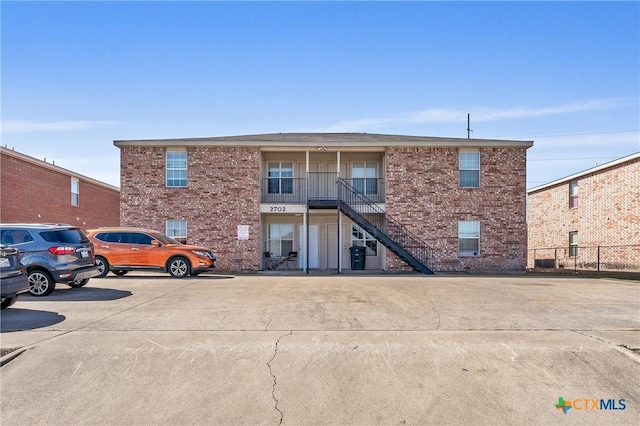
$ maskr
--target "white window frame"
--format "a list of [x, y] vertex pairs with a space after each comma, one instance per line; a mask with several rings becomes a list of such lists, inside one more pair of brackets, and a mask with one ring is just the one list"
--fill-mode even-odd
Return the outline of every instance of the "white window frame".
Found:
[[[178, 188], [187, 187], [188, 183], [188, 156], [186, 150], [170, 149], [166, 151], [165, 160], [165, 187]], [[177, 154], [184, 155], [184, 164], [177, 166], [173, 163], [170, 163], [171, 160], [176, 161], [175, 159], [171, 158]], [[181, 158], [176, 160], [181, 162]]]
[[188, 234], [187, 231], [187, 220], [182, 220], [173, 219], [165, 221], [165, 231], [166, 235], [186, 244]]
[[[480, 188], [480, 150], [459, 150], [459, 187], [464, 188]], [[473, 172], [477, 173], [477, 185], [474, 185], [467, 182], [467, 178], [463, 178], [463, 172]], [[469, 157], [470, 154], [474, 154], [475, 159]]]
[[571, 181], [569, 185], [569, 206], [571, 209], [578, 208], [579, 204], [579, 200], [578, 191], [579, 185], [578, 181]]
[[[358, 224], [352, 224], [351, 241], [352, 246], [366, 247], [366, 256], [371, 257], [377, 256], [378, 252], [378, 241]], [[363, 236], [361, 238], [356, 238], [356, 232]]]
[[[273, 257], [281, 257], [288, 256], [289, 252], [294, 251], [295, 231], [295, 226], [291, 223], [270, 223], [267, 227], [267, 250]], [[288, 234], [290, 234], [291, 238], [282, 238]], [[286, 242], [285, 248], [283, 251], [283, 242]]]
[[293, 186], [294, 168], [294, 163], [290, 161], [279, 162], [277, 161], [271, 161], [267, 163], [267, 175], [268, 179], [267, 184], [267, 190], [269, 194], [293, 194], [294, 190]]
[[[369, 194], [373, 195], [378, 194], [378, 162], [357, 161], [352, 163], [352, 173], [351, 178], [352, 186], [358, 191], [364, 194]], [[372, 185], [368, 184], [372, 182]]]
[[578, 240], [579, 236], [578, 231], [572, 231], [570, 232], [569, 233], [569, 257], [577, 257], [579, 248], [578, 244]]
[[80, 183], [79, 179], [72, 177], [71, 178], [71, 205], [77, 207], [79, 207], [79, 191]]
[[[480, 256], [480, 221], [458, 221], [458, 251], [459, 257], [476, 257]], [[464, 243], [468, 241], [477, 240], [476, 248], [474, 249], [463, 248]]]

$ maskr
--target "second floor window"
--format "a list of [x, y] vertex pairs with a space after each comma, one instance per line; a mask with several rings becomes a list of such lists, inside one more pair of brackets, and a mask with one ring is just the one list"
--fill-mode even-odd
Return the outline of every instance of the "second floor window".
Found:
[[187, 151], [166, 151], [166, 187], [187, 187]]
[[74, 206], [78, 207], [79, 205], [79, 180], [76, 178], [71, 178], [71, 205]]
[[353, 162], [352, 177], [353, 187], [358, 191], [364, 194], [378, 194], [377, 181], [377, 163], [373, 162]]
[[475, 188], [479, 187], [480, 167], [480, 155], [479, 151], [459, 151], [459, 186], [463, 188]]
[[578, 181], [574, 181], [570, 183], [570, 194], [569, 198], [570, 204], [570, 208], [577, 208], [578, 206]]
[[268, 162], [268, 194], [293, 194], [293, 162]]

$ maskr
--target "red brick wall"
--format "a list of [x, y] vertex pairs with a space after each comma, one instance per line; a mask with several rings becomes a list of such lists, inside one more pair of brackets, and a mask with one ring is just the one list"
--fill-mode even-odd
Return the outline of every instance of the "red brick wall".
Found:
[[[187, 243], [212, 248], [218, 257], [217, 269], [223, 271], [258, 270], [260, 258], [260, 216], [259, 212], [260, 194], [260, 182], [259, 175], [260, 153], [258, 147], [187, 147], [188, 183], [187, 188], [166, 188], [165, 183], [165, 147], [131, 147], [125, 146], [121, 148], [121, 181], [122, 193], [121, 222], [123, 226], [135, 226], [155, 229], [166, 232], [166, 220], [187, 220]], [[249, 225], [249, 240], [237, 241], [237, 225]]]
[[[526, 261], [526, 229], [525, 212], [526, 182], [526, 148], [480, 148], [480, 188], [460, 188], [458, 174], [458, 148], [387, 148], [386, 173], [387, 214], [400, 222], [427, 242], [433, 250], [432, 268], [437, 271], [524, 271]], [[480, 221], [480, 257], [458, 257], [458, 222], [462, 220]], [[390, 269], [405, 269], [407, 265], [390, 252], [387, 260]]]
[[[568, 257], [569, 233], [578, 231], [578, 245], [589, 247], [640, 244], [640, 158], [613, 167], [582, 176], [578, 178], [578, 207], [572, 209], [569, 205], [569, 181], [531, 193], [528, 197], [528, 222], [529, 267], [534, 267], [532, 249], [562, 247], [560, 258]], [[617, 252], [621, 256], [629, 256], [628, 250], [615, 250], [607, 252], [609, 257]], [[546, 257], [554, 258], [558, 254], [550, 250]], [[572, 266], [571, 261], [565, 266]]]
[[71, 174], [63, 170], [58, 171], [23, 159], [7, 153], [1, 153], [0, 158], [1, 192], [0, 221], [4, 223], [21, 222], [67, 223], [78, 226], [85, 230], [102, 226], [119, 226], [120, 194], [118, 190], [102, 186], [75, 175], [79, 182], [79, 207], [71, 205]]

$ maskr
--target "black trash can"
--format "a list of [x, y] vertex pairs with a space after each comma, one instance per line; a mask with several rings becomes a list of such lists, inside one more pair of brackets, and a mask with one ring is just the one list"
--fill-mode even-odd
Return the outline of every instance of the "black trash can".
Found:
[[351, 246], [350, 249], [351, 266], [351, 270], [365, 270], [366, 258], [366, 247], [356, 246]]

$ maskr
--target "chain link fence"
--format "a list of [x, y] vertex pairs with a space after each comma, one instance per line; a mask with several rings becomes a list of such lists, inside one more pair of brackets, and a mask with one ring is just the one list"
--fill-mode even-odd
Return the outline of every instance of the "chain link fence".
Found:
[[617, 246], [579, 246], [548, 248], [536, 248], [528, 250], [527, 269], [552, 269], [582, 271], [609, 272], [629, 272], [633, 273], [640, 272], [640, 245], [621, 245]]

